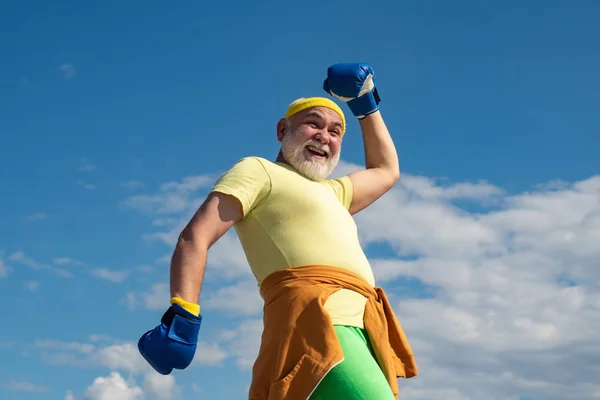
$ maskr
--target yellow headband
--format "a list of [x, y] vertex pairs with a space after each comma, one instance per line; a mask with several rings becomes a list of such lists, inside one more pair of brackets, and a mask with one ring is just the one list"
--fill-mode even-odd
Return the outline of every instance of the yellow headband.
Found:
[[296, 100], [290, 104], [285, 114], [286, 119], [301, 111], [314, 107], [324, 107], [330, 109], [334, 111], [341, 117], [342, 121], [342, 137], [345, 133], [346, 129], [346, 123], [344, 114], [342, 110], [336, 103], [331, 100], [327, 98], [321, 97], [313, 97], [311, 98], [301, 98]]

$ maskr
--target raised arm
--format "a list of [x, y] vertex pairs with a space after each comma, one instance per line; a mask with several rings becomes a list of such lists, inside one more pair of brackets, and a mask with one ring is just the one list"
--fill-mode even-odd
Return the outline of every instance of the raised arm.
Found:
[[353, 187], [353, 199], [349, 209], [350, 214], [357, 213], [371, 204], [392, 188], [400, 176], [400, 170], [397, 152], [393, 141], [379, 110], [359, 120], [362, 131], [365, 156], [365, 169], [349, 174]]
[[353, 199], [349, 209], [350, 214], [355, 214], [371, 204], [388, 191], [400, 177], [400, 171], [398, 157], [395, 146], [379, 109], [380, 100], [375, 84], [374, 71], [368, 64], [360, 63], [341, 63], [329, 67], [326, 79], [323, 86], [324, 90], [340, 100], [346, 102], [354, 116], [358, 118], [362, 131], [365, 154], [365, 169], [349, 174], [350, 179], [353, 185]]

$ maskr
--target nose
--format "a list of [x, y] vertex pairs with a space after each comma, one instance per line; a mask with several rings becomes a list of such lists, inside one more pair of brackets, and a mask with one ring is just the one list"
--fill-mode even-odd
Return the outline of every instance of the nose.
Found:
[[315, 138], [321, 142], [323, 144], [328, 144], [331, 138], [329, 133], [325, 131], [319, 131], [315, 136]]

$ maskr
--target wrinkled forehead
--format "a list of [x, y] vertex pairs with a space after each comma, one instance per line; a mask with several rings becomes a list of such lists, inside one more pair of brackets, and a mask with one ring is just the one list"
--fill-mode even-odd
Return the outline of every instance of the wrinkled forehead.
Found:
[[326, 107], [316, 106], [317, 107], [312, 107], [302, 111], [291, 117], [293, 118], [297, 118], [298, 121], [302, 121], [311, 118], [317, 118], [323, 120], [328, 124], [332, 124], [336, 126], [343, 127], [343, 122], [341, 118], [337, 112]]

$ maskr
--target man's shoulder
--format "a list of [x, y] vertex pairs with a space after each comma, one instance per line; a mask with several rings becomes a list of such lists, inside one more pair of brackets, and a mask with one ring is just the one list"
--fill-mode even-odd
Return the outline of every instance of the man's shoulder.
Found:
[[233, 165], [232, 169], [240, 169], [240, 168], [252, 170], [255, 169], [259, 169], [267, 173], [267, 175], [271, 175], [277, 172], [287, 171], [291, 169], [280, 162], [270, 160], [260, 156], [249, 155], [241, 158]]
[[227, 172], [228, 173], [244, 171], [251, 171], [260, 170], [265, 171], [270, 161], [262, 157], [249, 155], [251, 156], [245, 156], [239, 159], [233, 163]]
[[260, 156], [248, 155], [249, 156], [244, 156], [238, 159], [234, 164], [245, 163], [249, 164], [252, 163], [258, 163], [262, 164], [266, 162], [268, 162], [268, 160]]
[[253, 156], [247, 156], [240, 159], [218, 178], [213, 187], [211, 192], [219, 192], [236, 197], [242, 204], [245, 216], [265, 198], [270, 193], [271, 187], [271, 177], [264, 164], [269, 162], [264, 158]]
[[244, 166], [262, 166], [263, 168], [267, 168], [272, 167], [277, 165], [272, 161], [260, 156], [249, 155], [241, 158], [236, 161], [233, 166], [243, 165]]

